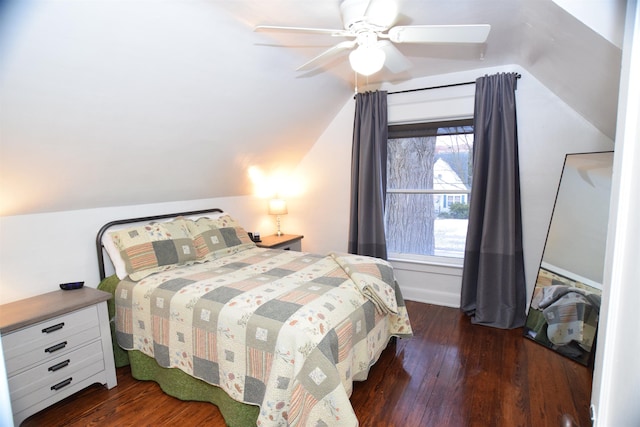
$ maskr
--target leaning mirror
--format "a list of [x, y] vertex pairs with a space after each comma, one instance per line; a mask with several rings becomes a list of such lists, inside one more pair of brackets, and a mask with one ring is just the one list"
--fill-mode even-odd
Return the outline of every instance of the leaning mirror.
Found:
[[524, 330], [525, 336], [578, 362], [587, 365], [592, 364], [602, 289], [613, 159], [613, 152], [596, 153], [570, 154], [566, 156], [543, 254]]

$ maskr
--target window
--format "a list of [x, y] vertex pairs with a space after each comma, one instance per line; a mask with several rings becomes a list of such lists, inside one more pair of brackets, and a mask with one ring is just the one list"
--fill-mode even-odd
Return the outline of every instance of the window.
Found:
[[389, 126], [385, 223], [387, 239], [387, 251], [391, 254], [463, 258], [468, 219], [468, 205], [472, 175], [473, 119], [456, 120], [456, 121]]

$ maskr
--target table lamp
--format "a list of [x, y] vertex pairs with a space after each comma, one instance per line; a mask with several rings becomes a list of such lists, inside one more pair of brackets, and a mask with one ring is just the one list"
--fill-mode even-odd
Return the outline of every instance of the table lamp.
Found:
[[283, 234], [280, 227], [280, 216], [288, 213], [286, 202], [285, 200], [277, 198], [270, 200], [269, 205], [268, 213], [271, 215], [276, 215], [277, 227], [277, 231], [276, 236], [282, 236]]

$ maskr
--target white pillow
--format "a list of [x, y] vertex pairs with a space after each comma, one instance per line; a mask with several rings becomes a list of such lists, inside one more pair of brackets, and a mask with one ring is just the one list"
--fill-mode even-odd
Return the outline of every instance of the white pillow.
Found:
[[[125, 278], [128, 275], [126, 271], [125, 263], [120, 254], [120, 252], [113, 242], [113, 241], [109, 232], [105, 232], [102, 237], [101, 241], [102, 245], [106, 251], [114, 267], [117, 277], [121, 280]], [[115, 226], [109, 229], [111, 231], [116, 231], [120, 229], [126, 228], [128, 227], [123, 225], [121, 226]]]
[[[114, 243], [111, 237], [110, 233], [142, 224], [147, 222], [143, 222], [141, 223], [137, 223], [119, 224], [109, 228], [103, 235], [101, 241], [102, 245], [106, 251], [113, 265], [117, 277], [121, 280], [127, 277], [128, 275], [126, 268], [125, 262], [121, 256], [119, 250]], [[207, 217], [212, 219], [216, 219], [227, 214], [223, 212], [212, 212], [203, 214], [184, 216], [184, 218], [195, 220], [203, 217]], [[155, 221], [153, 222], [168, 222], [173, 220], [177, 217], [172, 217]]]

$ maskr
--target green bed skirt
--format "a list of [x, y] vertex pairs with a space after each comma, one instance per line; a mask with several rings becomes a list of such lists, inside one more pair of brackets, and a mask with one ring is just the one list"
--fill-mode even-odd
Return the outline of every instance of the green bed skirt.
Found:
[[[228, 427], [240, 427], [255, 426], [259, 412], [259, 407], [242, 403], [233, 399], [224, 391], [218, 387], [190, 376], [177, 368], [165, 368], [158, 365], [154, 359], [138, 351], [127, 351], [119, 347], [115, 339], [115, 324], [113, 320], [115, 315], [115, 305], [112, 298], [108, 303], [108, 307], [112, 337], [115, 363], [117, 367], [131, 365], [131, 372], [133, 377], [139, 380], [152, 380], [159, 384], [162, 390], [167, 394], [182, 400], [210, 402], [218, 407]], [[114, 275], [106, 278], [99, 284], [98, 289], [114, 294], [119, 279]]]

